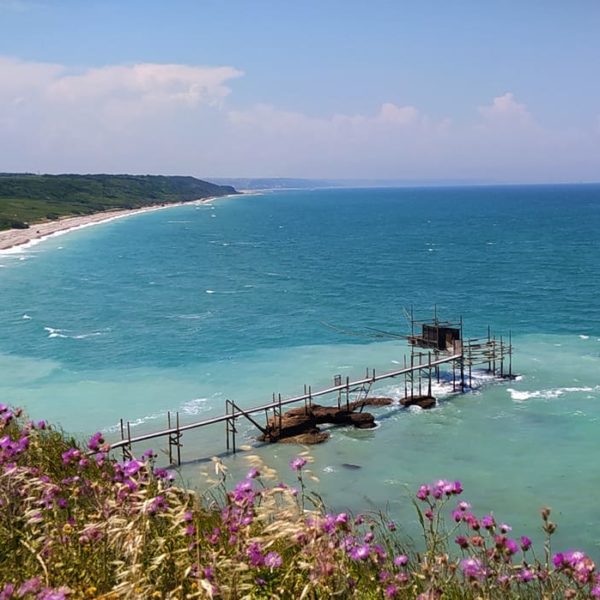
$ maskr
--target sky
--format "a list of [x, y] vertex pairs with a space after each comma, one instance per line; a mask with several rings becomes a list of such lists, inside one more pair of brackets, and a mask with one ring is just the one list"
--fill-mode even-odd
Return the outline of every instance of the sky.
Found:
[[600, 0], [413, 0], [0, 0], [0, 172], [150, 173], [192, 175], [202, 177], [295, 177], [520, 183], [600, 181]]

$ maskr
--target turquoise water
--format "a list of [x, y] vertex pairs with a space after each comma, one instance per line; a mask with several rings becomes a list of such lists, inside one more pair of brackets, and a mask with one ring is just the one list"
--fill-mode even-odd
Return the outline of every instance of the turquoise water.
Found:
[[[132, 421], [134, 434], [165, 427], [167, 410], [179, 410], [184, 422], [222, 414], [226, 397], [245, 407], [269, 401], [273, 392], [289, 395], [300, 392], [304, 383], [327, 386], [335, 373], [360, 377], [368, 366], [380, 372], [397, 368], [405, 351], [403, 342], [345, 335], [337, 330], [408, 329], [404, 312], [411, 304], [428, 314], [435, 303], [441, 316], [464, 317], [467, 336], [483, 334], [488, 324], [501, 335], [512, 329], [518, 382], [492, 383], [479, 373], [477, 392], [451, 397], [445, 385], [437, 390], [443, 400], [434, 411], [404, 411], [394, 407], [377, 410], [379, 428], [368, 431], [335, 429], [329, 442], [311, 449], [318, 490], [333, 507], [361, 510], [385, 507], [416, 534], [407, 492], [422, 482], [443, 478], [461, 478], [476, 511], [493, 510], [518, 533], [536, 531], [539, 506], [550, 504], [559, 523], [557, 545], [583, 547], [600, 557], [600, 534], [595, 495], [599, 488], [598, 437], [600, 410], [600, 243], [600, 186], [541, 186], [431, 189], [289, 191], [226, 199], [211, 205], [189, 205], [131, 217], [59, 236], [18, 252], [0, 253], [0, 398], [73, 431], [87, 433], [102, 429], [115, 437], [119, 417]], [[223, 451], [224, 429], [185, 435], [183, 478], [199, 487], [208, 465], [195, 459]], [[287, 478], [287, 461], [299, 449], [277, 445], [256, 449]], [[381, 383], [377, 392], [401, 396], [400, 383]], [[242, 454], [226, 460], [235, 475], [245, 469]], [[242, 424], [242, 438], [251, 442], [253, 429]], [[344, 462], [362, 467], [348, 471]]]

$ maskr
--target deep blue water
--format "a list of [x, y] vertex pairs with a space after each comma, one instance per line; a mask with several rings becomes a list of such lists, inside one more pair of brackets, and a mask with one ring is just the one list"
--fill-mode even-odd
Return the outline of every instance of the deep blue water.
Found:
[[[483, 386], [478, 393], [451, 399], [430, 413], [382, 411], [377, 431], [336, 430], [329, 443], [313, 449], [322, 492], [333, 505], [351, 501], [355, 509], [385, 504], [404, 516], [407, 488], [441, 477], [462, 478], [484, 510], [501, 506], [516, 525], [532, 528], [540, 504], [551, 503], [561, 516], [563, 542], [600, 549], [600, 534], [594, 497], [600, 483], [597, 440], [600, 421], [600, 185], [288, 191], [224, 199], [211, 206], [190, 205], [134, 216], [50, 239], [21, 252], [0, 254], [0, 394], [3, 400], [25, 406], [34, 416], [50, 418], [70, 430], [84, 432], [113, 428], [120, 416], [132, 421], [139, 432], [163, 427], [166, 410], [179, 410], [184, 420], [223, 413], [225, 397], [247, 405], [265, 403], [274, 391], [297, 393], [305, 382], [324, 386], [334, 373], [361, 375], [365, 365], [385, 371], [402, 361], [402, 343], [343, 334], [339, 330], [368, 332], [370, 328], [407, 332], [406, 312], [412, 304], [418, 312], [452, 318], [463, 316], [467, 335], [483, 334], [488, 324], [504, 336], [512, 329], [521, 381]], [[222, 450], [222, 431], [186, 441], [186, 456], [190, 459]], [[294, 448], [277, 446], [259, 450], [266, 460], [284, 467]], [[343, 462], [362, 465], [361, 477], [343, 470]], [[380, 391], [396, 396], [402, 391], [387, 384]], [[185, 473], [193, 480], [201, 466], [191, 467]], [[237, 458], [230, 463], [233, 470], [243, 468]]]

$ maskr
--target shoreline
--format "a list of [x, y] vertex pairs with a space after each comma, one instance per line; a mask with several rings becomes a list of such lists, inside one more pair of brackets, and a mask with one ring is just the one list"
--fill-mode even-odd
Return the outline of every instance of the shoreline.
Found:
[[208, 204], [217, 199], [226, 198], [233, 195], [215, 196], [193, 200], [156, 205], [133, 209], [121, 209], [95, 213], [88, 215], [66, 217], [53, 221], [31, 224], [28, 229], [12, 229], [0, 231], [0, 253], [6, 254], [20, 251], [25, 248], [35, 245], [51, 237], [55, 237], [76, 230], [134, 215], [180, 206], [194, 204]]

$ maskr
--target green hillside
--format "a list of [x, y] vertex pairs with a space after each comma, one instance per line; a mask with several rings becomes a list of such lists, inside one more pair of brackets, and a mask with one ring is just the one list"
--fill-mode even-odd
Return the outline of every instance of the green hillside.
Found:
[[237, 193], [233, 187], [217, 185], [191, 177], [180, 176], [122, 175], [44, 175], [22, 174], [0, 174], [0, 230], [12, 228], [26, 228], [32, 223], [54, 220], [62, 217], [82, 215], [117, 209], [130, 209], [166, 203], [178, 202]]

